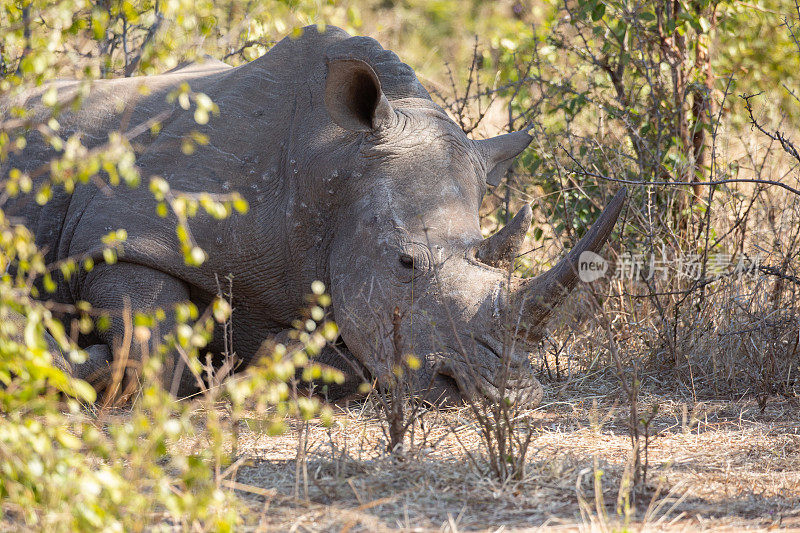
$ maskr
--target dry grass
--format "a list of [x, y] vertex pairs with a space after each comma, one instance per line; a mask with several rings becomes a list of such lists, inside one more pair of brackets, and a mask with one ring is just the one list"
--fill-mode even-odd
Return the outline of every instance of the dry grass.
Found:
[[[426, 531], [546, 529], [600, 531], [624, 528], [626, 524], [615, 508], [621, 483], [629, 463], [631, 446], [627, 430], [627, 406], [618, 403], [613, 382], [596, 380], [582, 393], [561, 390], [560, 398], [528, 413], [536, 433], [523, 481], [501, 485], [478, 471], [469, 460], [470, 454], [480, 463], [478, 428], [467, 409], [427, 413], [404, 461], [387, 455], [380, 424], [370, 404], [356, 403], [338, 407], [333, 427], [327, 429], [314, 422], [307, 424], [308, 442], [300, 463], [296, 463], [301, 424], [294, 424], [288, 433], [274, 438], [259, 432], [257, 422], [244, 424], [239, 435], [237, 460], [225, 483], [236, 488], [252, 513], [245, 520], [250, 528], [267, 531], [374, 531], [393, 530]], [[628, 525], [632, 530], [763, 530], [778, 527], [800, 528], [800, 412], [795, 403], [773, 399], [763, 412], [754, 401], [696, 403], [691, 406], [668, 396], [642, 394], [641, 405], [659, 404], [649, 451], [651, 473], [647, 501], [640, 502]], [[597, 506], [593, 472], [602, 471], [600, 489], [605, 506]], [[579, 505], [579, 492], [584, 501], [583, 514]]]

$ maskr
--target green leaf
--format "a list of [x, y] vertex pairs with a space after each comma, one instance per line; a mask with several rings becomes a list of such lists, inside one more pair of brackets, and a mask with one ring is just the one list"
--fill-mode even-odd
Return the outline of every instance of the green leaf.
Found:
[[599, 21], [605, 13], [606, 7], [603, 2], [598, 2], [595, 6], [591, 14], [591, 19], [595, 22]]

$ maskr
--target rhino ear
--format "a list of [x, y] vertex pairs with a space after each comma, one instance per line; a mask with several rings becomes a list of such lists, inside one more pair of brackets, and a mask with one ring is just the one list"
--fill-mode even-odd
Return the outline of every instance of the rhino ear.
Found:
[[332, 120], [342, 128], [352, 131], [371, 131], [394, 119], [394, 113], [390, 104], [382, 91], [379, 78], [368, 63], [356, 59], [335, 59], [329, 61], [324, 100], [326, 108]]
[[515, 158], [529, 145], [532, 140], [532, 136], [528, 134], [527, 130], [523, 130], [483, 140], [476, 141], [483, 153], [486, 159], [488, 172], [486, 181], [488, 185], [497, 186], [508, 170], [511, 166]]

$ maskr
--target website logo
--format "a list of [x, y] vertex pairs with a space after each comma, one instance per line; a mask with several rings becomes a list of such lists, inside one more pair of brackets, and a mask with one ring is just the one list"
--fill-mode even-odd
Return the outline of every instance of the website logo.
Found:
[[604, 276], [608, 269], [608, 263], [602, 256], [590, 251], [585, 251], [580, 254], [578, 264], [578, 274], [581, 281], [588, 283], [596, 281]]

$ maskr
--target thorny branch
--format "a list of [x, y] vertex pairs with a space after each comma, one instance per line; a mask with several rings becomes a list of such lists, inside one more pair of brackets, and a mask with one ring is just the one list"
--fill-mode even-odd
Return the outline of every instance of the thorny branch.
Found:
[[711, 186], [735, 183], [752, 183], [776, 186], [785, 189], [794, 194], [800, 196], [800, 190], [778, 181], [752, 178], [737, 178], [709, 181], [650, 181], [632, 180], [620, 178], [614, 178], [595, 172], [590, 171], [583, 166], [569, 151], [559, 144], [559, 146], [578, 167], [579, 171], [578, 173], [582, 175], [617, 183], [646, 186], [693, 186], [698, 185], [707, 186]]
[[784, 133], [776, 130], [774, 133], [767, 131], [757, 120], [754, 116], [751, 104], [751, 100], [763, 93], [757, 93], [759, 94], [743, 95], [745, 94], [739, 96], [744, 100], [749, 119], [750, 124], [757, 129], [764, 135], [773, 140], [779, 142], [784, 151], [795, 159], [800, 163], [800, 154], [795, 146]]

